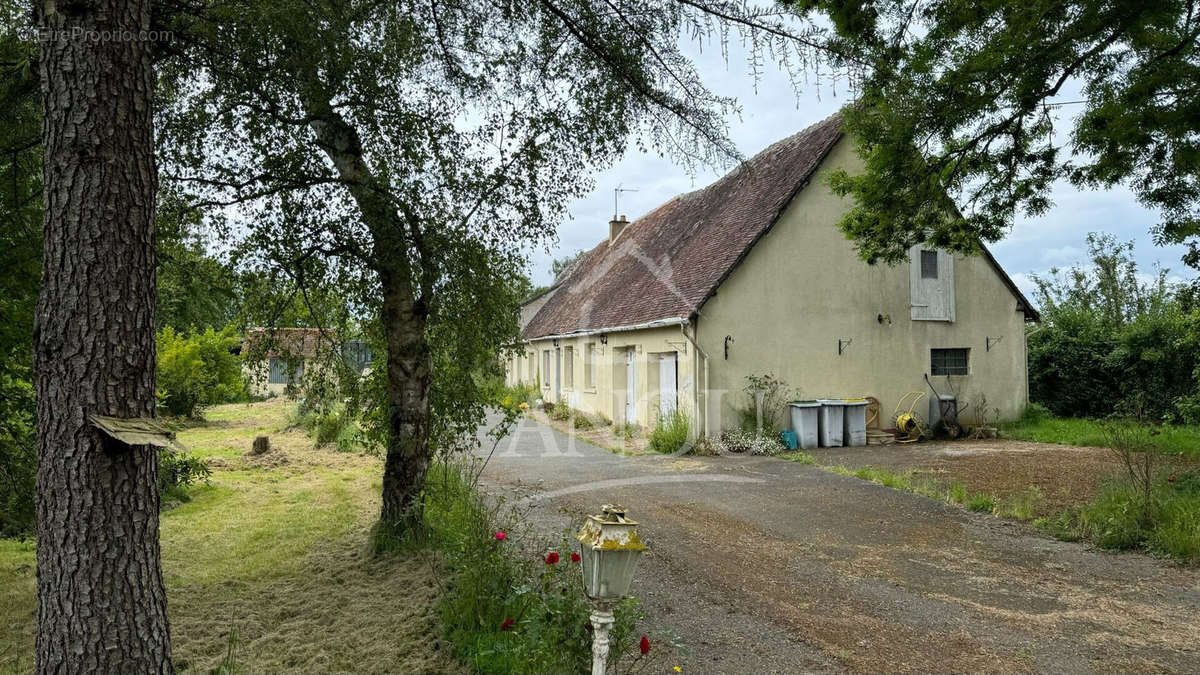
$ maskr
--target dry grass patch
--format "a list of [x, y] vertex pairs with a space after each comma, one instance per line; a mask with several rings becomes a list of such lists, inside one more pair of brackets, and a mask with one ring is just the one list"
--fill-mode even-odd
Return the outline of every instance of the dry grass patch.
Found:
[[[378, 514], [381, 461], [374, 457], [316, 449], [300, 428], [288, 428], [292, 403], [279, 399], [259, 403], [217, 406], [206, 411], [208, 423], [180, 430], [180, 439], [190, 452], [211, 461], [212, 483], [191, 489], [192, 501], [162, 513], [161, 538], [175, 661], [182, 672], [207, 672], [219, 665], [226, 652], [231, 631], [237, 631], [236, 663], [248, 672], [438, 672], [462, 670], [441, 651], [436, 620], [436, 584], [427, 564], [414, 556], [376, 557], [368, 553], [368, 531]], [[31, 544], [0, 540], [0, 672], [31, 669], [35, 623], [34, 549]], [[246, 457], [255, 435], [270, 435], [272, 451], [260, 457]]]

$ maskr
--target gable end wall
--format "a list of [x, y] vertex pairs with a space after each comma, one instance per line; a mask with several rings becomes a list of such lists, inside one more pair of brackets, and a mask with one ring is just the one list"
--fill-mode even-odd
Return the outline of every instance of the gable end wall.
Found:
[[[898, 400], [909, 391], [926, 392], [918, 411], [927, 416], [930, 391], [922, 376], [928, 372], [931, 347], [969, 347], [970, 375], [930, 378], [941, 393], [957, 393], [960, 409], [965, 403], [977, 408], [980, 395], [986, 395], [988, 409], [999, 408], [1002, 419], [1018, 416], [1028, 401], [1023, 314], [1017, 310], [1018, 301], [984, 256], [954, 256], [955, 322], [911, 320], [909, 265], [870, 266], [858, 259], [852, 245], [835, 225], [849, 205], [829, 191], [824, 176], [832, 168], [862, 169], [851, 142], [843, 138], [830, 153], [816, 175], [701, 309], [697, 327], [699, 345], [708, 355], [709, 396], [705, 406], [709, 433], [736, 425], [736, 406], [745, 404], [742, 389], [748, 374], [772, 372], [800, 390], [803, 398], [873, 396], [881, 400], [882, 426], [887, 427]], [[733, 337], [727, 361], [724, 355], [725, 336]], [[838, 339], [850, 343], [838, 354]], [[1001, 339], [988, 350], [985, 339]], [[969, 421], [975, 410], [967, 410], [964, 415]], [[879, 314], [891, 319], [880, 324]]]

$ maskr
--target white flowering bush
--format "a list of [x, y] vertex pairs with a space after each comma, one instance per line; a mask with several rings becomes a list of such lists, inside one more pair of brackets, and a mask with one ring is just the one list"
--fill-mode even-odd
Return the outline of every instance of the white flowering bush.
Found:
[[738, 430], [734, 431], [724, 431], [719, 434], [714, 444], [719, 454], [730, 453], [761, 455], [777, 455], [785, 449], [781, 441], [773, 436], [764, 435], [760, 436], [752, 432]]

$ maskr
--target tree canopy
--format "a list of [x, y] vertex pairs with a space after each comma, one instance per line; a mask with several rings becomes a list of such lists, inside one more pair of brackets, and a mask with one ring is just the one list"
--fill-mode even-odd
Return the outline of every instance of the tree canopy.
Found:
[[[736, 104], [707, 90], [679, 43], [681, 32], [719, 40], [739, 32], [756, 60], [772, 54], [797, 75], [822, 55], [816, 29], [791, 22], [779, 8], [753, 9], [736, 2], [639, 0], [618, 5], [603, 1], [386, 3], [369, 0], [230, 2], [162, 16], [182, 38], [164, 63], [161, 151], [167, 176], [201, 208], [239, 205], [227, 231], [245, 233], [243, 253], [289, 273], [302, 292], [316, 285], [343, 289], [349, 316], [369, 318], [386, 358], [379, 369], [388, 449], [384, 480], [384, 521], [415, 505], [430, 453], [483, 420], [482, 403], [465, 371], [515, 342], [524, 250], [552, 239], [567, 202], [591, 188], [591, 171], [616, 159], [630, 141], [688, 162], [723, 163], [737, 158], [723, 123]], [[209, 211], [219, 225], [229, 210]]]
[[[1162, 213], [1153, 229], [1158, 243], [1187, 243], [1187, 264], [1200, 267], [1200, 135], [1200, 55], [1196, 50], [1200, 13], [1190, 0], [1092, 2], [1055, 0], [784, 0], [790, 7], [830, 16], [837, 30], [833, 52], [869, 65], [857, 103], [846, 110], [845, 124], [861, 146], [867, 171], [854, 177], [842, 171], [831, 178], [834, 189], [857, 200], [840, 224], [867, 260], [901, 261], [911, 245], [922, 241], [964, 252], [1004, 236], [1017, 214], [1033, 216], [1047, 212], [1053, 183], [1064, 180], [1084, 189], [1128, 185], [1141, 203]], [[1054, 134], [1054, 119], [1070, 116], [1071, 124], [1065, 139]], [[958, 203], [962, 216], [945, 200], [944, 191]]]

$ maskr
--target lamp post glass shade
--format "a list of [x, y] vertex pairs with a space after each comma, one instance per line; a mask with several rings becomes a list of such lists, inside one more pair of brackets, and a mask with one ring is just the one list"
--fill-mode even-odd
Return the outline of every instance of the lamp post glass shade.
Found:
[[606, 505], [602, 509], [602, 515], [588, 517], [576, 538], [580, 541], [582, 570], [585, 590], [589, 598], [598, 601], [616, 601], [628, 596], [638, 559], [647, 548], [636, 532], [638, 523], [625, 518], [624, 508]]

